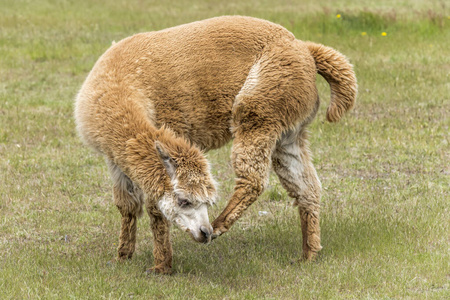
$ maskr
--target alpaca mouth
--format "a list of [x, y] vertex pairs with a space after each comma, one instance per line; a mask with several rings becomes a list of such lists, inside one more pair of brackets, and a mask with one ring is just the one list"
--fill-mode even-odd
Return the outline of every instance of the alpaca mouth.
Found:
[[186, 232], [188, 232], [193, 240], [199, 243], [208, 244], [212, 241], [212, 228], [208, 229], [207, 227], [203, 226], [201, 226], [200, 230], [194, 234], [192, 230], [187, 229]]
[[205, 244], [209, 244], [212, 240], [212, 235], [209, 235], [209, 236], [205, 238], [205, 240], [201, 243]]
[[205, 237], [201, 239], [194, 239], [198, 242], [206, 245], [209, 244], [211, 242], [211, 236], [207, 238]]
[[213, 229], [211, 225], [208, 224], [208, 226], [201, 226], [200, 229], [201, 233], [204, 238], [205, 239], [203, 243], [207, 244], [211, 242], [212, 238]]

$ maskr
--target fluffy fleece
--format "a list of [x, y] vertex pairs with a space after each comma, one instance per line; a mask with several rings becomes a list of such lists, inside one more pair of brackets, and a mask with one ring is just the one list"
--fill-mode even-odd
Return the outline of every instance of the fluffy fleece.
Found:
[[[344, 56], [331, 48], [310, 42], [301, 41], [283, 27], [264, 20], [238, 16], [223, 16], [154, 32], [136, 34], [115, 44], [102, 55], [87, 78], [77, 97], [75, 113], [79, 133], [85, 142], [105, 155], [113, 177], [115, 202], [122, 216], [119, 257], [132, 257], [135, 245], [136, 217], [141, 213], [144, 202], [152, 222], [155, 267], [151, 270], [162, 273], [171, 272], [172, 250], [169, 237], [169, 224], [178, 218], [168, 211], [182, 214], [184, 197], [188, 199], [193, 214], [214, 201], [216, 191], [208, 164], [202, 152], [223, 146], [233, 137], [232, 164], [237, 177], [234, 192], [226, 207], [213, 223], [214, 237], [223, 234], [260, 195], [267, 183], [270, 169], [273, 168], [290, 197], [294, 198], [299, 210], [303, 239], [303, 259], [313, 260], [320, 248], [319, 208], [321, 185], [311, 161], [306, 128], [315, 116], [319, 106], [319, 99], [315, 82], [317, 73], [323, 76], [331, 86], [331, 101], [327, 113], [327, 121], [336, 122], [353, 106], [357, 91], [356, 79], [352, 67]], [[203, 227], [199, 232], [207, 231], [203, 237], [193, 236], [198, 241], [209, 241], [211, 231]]]

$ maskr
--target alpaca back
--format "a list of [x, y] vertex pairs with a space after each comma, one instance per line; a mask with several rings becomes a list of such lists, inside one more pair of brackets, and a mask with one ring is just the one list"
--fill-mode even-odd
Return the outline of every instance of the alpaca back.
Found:
[[165, 124], [178, 134], [184, 136], [202, 149], [209, 149], [221, 147], [231, 139], [230, 124], [232, 107], [236, 97], [243, 85], [251, 68], [256, 62], [267, 45], [278, 39], [294, 40], [294, 36], [282, 27], [267, 21], [253, 18], [231, 16], [211, 19], [179, 26], [160, 31], [136, 34], [113, 45], [99, 60], [91, 73], [89, 83], [92, 98], [99, 97], [113, 86], [123, 85], [131, 92], [141, 95], [136, 98], [143, 112], [156, 128]]

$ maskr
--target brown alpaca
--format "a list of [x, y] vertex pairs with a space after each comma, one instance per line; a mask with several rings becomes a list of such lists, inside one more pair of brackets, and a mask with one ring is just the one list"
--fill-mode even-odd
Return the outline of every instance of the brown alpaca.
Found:
[[[154, 239], [154, 272], [169, 273], [171, 268], [172, 252], [168, 226], [172, 222], [189, 232], [198, 242], [207, 242], [227, 231], [264, 190], [272, 167], [299, 209], [303, 239], [303, 259], [312, 260], [320, 249], [319, 208], [321, 185], [312, 163], [307, 138], [307, 126], [314, 118], [319, 106], [319, 99], [315, 83], [317, 73], [323, 76], [331, 86], [331, 102], [327, 112], [327, 121], [337, 122], [354, 103], [357, 90], [356, 80], [352, 67], [343, 55], [328, 47], [298, 40], [285, 28], [267, 21], [248, 17], [225, 16], [192, 23], [154, 32], [137, 34], [115, 44], [99, 59], [83, 85], [77, 98], [75, 114], [79, 133], [85, 142], [104, 154], [110, 168], [114, 185], [114, 200], [122, 216], [122, 227], [120, 237], [119, 258], [131, 258], [135, 248], [136, 220], [141, 213], [144, 201], [151, 220]], [[234, 193], [225, 209], [213, 223], [213, 229], [209, 224], [206, 207], [214, 202], [216, 195], [215, 183], [210, 173], [208, 163], [201, 152], [223, 146], [234, 137], [231, 157], [236, 176]]]

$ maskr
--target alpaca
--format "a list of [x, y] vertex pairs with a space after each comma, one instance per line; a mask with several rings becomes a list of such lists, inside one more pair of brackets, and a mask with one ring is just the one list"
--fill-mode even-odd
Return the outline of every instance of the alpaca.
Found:
[[[122, 222], [118, 252], [119, 259], [130, 258], [135, 250], [136, 226], [144, 204], [151, 219], [154, 242], [154, 266], [150, 271], [169, 274], [172, 264], [172, 249], [169, 237], [169, 227], [172, 222], [189, 233], [196, 241], [206, 243], [226, 232], [263, 191], [268, 181], [271, 167], [299, 210], [303, 240], [302, 259], [313, 260], [321, 248], [320, 239], [319, 214], [321, 185], [311, 160], [307, 130], [319, 107], [319, 98], [315, 82], [317, 72], [326, 79], [331, 89], [331, 102], [327, 111], [327, 121], [336, 122], [353, 106], [357, 91], [356, 79], [352, 67], [343, 55], [329, 47], [296, 39], [293, 34], [281, 26], [261, 19], [238, 16], [222, 16], [154, 32], [136, 34], [113, 45], [100, 57], [84, 83], [76, 99], [75, 114], [78, 131], [84, 141], [105, 156], [112, 176], [114, 201], [122, 216]], [[236, 177], [234, 193], [221, 214], [209, 225], [207, 209], [216, 200], [216, 186], [203, 152], [223, 146], [233, 138], [231, 158]]]

